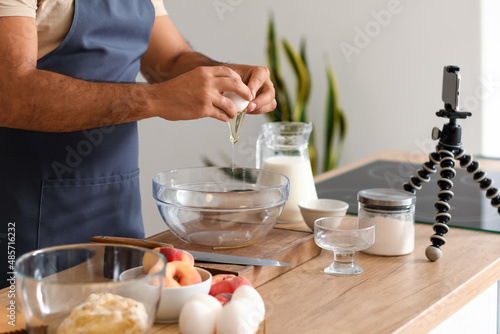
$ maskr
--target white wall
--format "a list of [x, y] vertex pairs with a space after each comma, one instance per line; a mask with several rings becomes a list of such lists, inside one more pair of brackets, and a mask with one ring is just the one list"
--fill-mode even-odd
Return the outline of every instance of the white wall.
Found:
[[[347, 116], [349, 128], [341, 163], [345, 164], [386, 149], [430, 151], [435, 146], [429, 137], [434, 126], [442, 127], [446, 120], [435, 117], [435, 112], [444, 107], [441, 100], [442, 72], [444, 65], [457, 65], [461, 67], [462, 83], [461, 96], [462, 106], [473, 113], [473, 117], [459, 123], [464, 127], [462, 141], [467, 151], [473, 154], [481, 153], [481, 98], [476, 91], [482, 88], [481, 77], [486, 72], [481, 66], [480, 2], [444, 0], [358, 1], [320, 0], [315, 1], [283, 0], [266, 1], [262, 0], [165, 0], [167, 10], [180, 32], [195, 49], [221, 61], [266, 65], [265, 58], [266, 34], [269, 12], [274, 12], [278, 34], [289, 39], [296, 47], [301, 37], [307, 38], [309, 61], [313, 78], [313, 90], [310, 105], [310, 116], [316, 127], [318, 144], [322, 142], [325, 95], [326, 91], [325, 59], [334, 67], [339, 88], [340, 103]], [[222, 162], [221, 155], [232, 156], [227, 124], [210, 119], [185, 122], [167, 122], [157, 118], [140, 122], [143, 208], [147, 236], [165, 230], [151, 194], [151, 178], [156, 172], [174, 168], [203, 165], [201, 155], [208, 155], [218, 162]], [[236, 160], [241, 166], [254, 166], [254, 142], [266, 116], [246, 116], [240, 140], [237, 145]], [[341, 45], [358, 49], [348, 57], [342, 52]], [[287, 69], [288, 86], [294, 87], [294, 78]], [[217, 6], [225, 5], [225, 11], [217, 11]]]
[[481, 90], [478, 94], [482, 102], [482, 126], [481, 130], [482, 140], [482, 153], [487, 156], [500, 157], [500, 150], [498, 128], [500, 124], [500, 45], [499, 41], [500, 23], [498, 19], [498, 14], [500, 11], [500, 2], [496, 0], [481, 0], [481, 38], [482, 42], [481, 49], [481, 62], [482, 70], [481, 77], [482, 79]]

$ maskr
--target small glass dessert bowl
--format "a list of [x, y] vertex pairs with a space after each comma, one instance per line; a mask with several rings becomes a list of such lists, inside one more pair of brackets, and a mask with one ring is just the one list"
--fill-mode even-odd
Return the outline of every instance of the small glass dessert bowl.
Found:
[[343, 276], [357, 275], [363, 273], [363, 268], [355, 264], [354, 260], [356, 251], [360, 251], [368, 248], [375, 242], [375, 223], [367, 219], [350, 216], [342, 217], [326, 217], [317, 219], [314, 224], [314, 239], [316, 244], [320, 247], [334, 252], [334, 261], [328, 266], [323, 269], [325, 273]]

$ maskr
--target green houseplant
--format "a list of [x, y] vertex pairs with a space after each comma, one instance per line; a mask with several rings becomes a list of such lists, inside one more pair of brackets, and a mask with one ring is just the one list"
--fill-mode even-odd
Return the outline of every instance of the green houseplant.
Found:
[[[268, 23], [267, 46], [267, 63], [275, 89], [277, 108], [266, 115], [271, 122], [309, 122], [308, 105], [311, 88], [311, 77], [307, 62], [305, 38], [301, 40], [298, 52], [284, 37], [279, 44], [273, 16], [271, 15]], [[320, 171], [324, 172], [333, 169], [337, 166], [340, 156], [347, 129], [346, 118], [338, 103], [338, 94], [333, 69], [327, 64], [326, 71], [328, 86], [326, 101], [324, 147], [323, 165]], [[289, 90], [281, 72], [280, 44], [296, 78], [295, 97], [293, 101]], [[318, 156], [315, 143], [315, 136], [313, 131], [309, 144], [309, 151], [313, 172], [318, 171]]]

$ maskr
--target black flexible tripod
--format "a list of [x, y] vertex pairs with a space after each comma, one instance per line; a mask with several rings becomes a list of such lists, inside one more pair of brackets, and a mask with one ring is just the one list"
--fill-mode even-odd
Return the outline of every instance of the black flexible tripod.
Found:
[[433, 128], [432, 133], [432, 140], [439, 140], [435, 152], [429, 153], [429, 161], [424, 163], [421, 169], [417, 171], [416, 175], [409, 178], [409, 182], [403, 185], [404, 190], [414, 193], [421, 188], [422, 184], [430, 181], [430, 175], [436, 173], [438, 164], [440, 168], [440, 177], [437, 181], [440, 190], [437, 195], [438, 199], [434, 205], [437, 210], [433, 227], [435, 233], [430, 238], [432, 244], [426, 248], [425, 255], [431, 261], [437, 261], [442, 255], [441, 247], [446, 243], [444, 236], [449, 230], [448, 223], [451, 219], [449, 200], [453, 199], [454, 194], [451, 190], [453, 186], [452, 180], [456, 174], [455, 168], [455, 160], [459, 162], [461, 167], [466, 169], [468, 173], [473, 175], [473, 180], [479, 184], [480, 189], [485, 191], [486, 198], [491, 199], [491, 205], [497, 209], [500, 215], [500, 190], [493, 186], [493, 180], [487, 177], [487, 173], [481, 170], [478, 162], [470, 155], [466, 154], [462, 147], [461, 138], [462, 130], [456, 119], [466, 119], [472, 113], [464, 111], [458, 111], [458, 102], [460, 78], [458, 66], [446, 66], [444, 70], [443, 85], [443, 101], [446, 107], [435, 114], [439, 117], [448, 118], [450, 123], [444, 124], [443, 129]]

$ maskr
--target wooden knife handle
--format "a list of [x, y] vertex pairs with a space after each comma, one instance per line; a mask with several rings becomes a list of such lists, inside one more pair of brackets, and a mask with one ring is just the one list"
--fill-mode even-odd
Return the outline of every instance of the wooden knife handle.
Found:
[[152, 249], [158, 247], [174, 247], [173, 245], [166, 243], [156, 241], [152, 241], [141, 239], [119, 237], [99, 236], [95, 236], [91, 238], [91, 242], [97, 243], [120, 244], [125, 245], [129, 245], [141, 247]]

